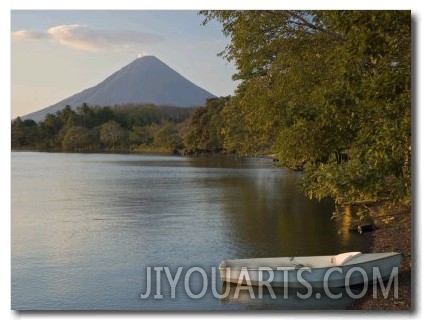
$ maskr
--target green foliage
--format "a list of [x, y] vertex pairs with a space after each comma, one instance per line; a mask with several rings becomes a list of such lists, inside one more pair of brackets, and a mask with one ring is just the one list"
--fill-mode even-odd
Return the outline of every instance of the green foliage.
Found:
[[211, 98], [206, 101], [206, 107], [199, 108], [195, 110], [190, 119], [189, 130], [185, 137], [185, 142], [187, 147], [190, 152], [220, 152], [223, 148], [223, 139], [222, 126], [223, 122], [222, 111], [224, 107], [230, 103], [230, 97], [221, 97], [219, 98]]
[[131, 131], [129, 134], [129, 140], [130, 144], [139, 145], [141, 144], [146, 145], [150, 145], [153, 141], [153, 136], [152, 136], [150, 128], [147, 126], [140, 126], [134, 125], [136, 126], [133, 126]]
[[11, 132], [13, 149], [27, 149], [83, 152], [90, 151], [110, 150], [131, 151], [143, 151], [147, 146], [149, 151], [161, 150], [175, 150], [184, 148], [182, 141], [183, 130], [187, 132], [187, 128], [183, 125], [187, 121], [194, 109], [190, 108], [180, 108], [168, 106], [140, 105], [127, 105], [112, 107], [91, 106], [84, 103], [74, 111], [69, 105], [54, 114], [47, 114], [43, 122], [37, 123], [31, 120], [22, 121], [19, 117], [12, 121]]
[[87, 129], [81, 126], [71, 126], [66, 132], [62, 141], [62, 149], [65, 151], [84, 151], [93, 149], [95, 142], [95, 137], [91, 134], [90, 130]]
[[34, 145], [36, 141], [37, 131], [37, 123], [32, 120], [28, 120], [22, 121], [19, 116], [11, 125], [11, 133], [12, 131], [11, 140], [11, 147], [13, 148], [26, 147], [30, 147]]
[[219, 54], [237, 65], [237, 72], [233, 78], [242, 81], [231, 104], [226, 106], [221, 113], [224, 148], [242, 153], [260, 153], [271, 152], [277, 154], [280, 162], [289, 167], [305, 169], [302, 186], [309, 197], [320, 198], [331, 197], [340, 202], [365, 201], [371, 199], [388, 198], [393, 200], [410, 197], [411, 119], [411, 16], [409, 11], [203, 11], [204, 24], [213, 19], [222, 23], [224, 34], [230, 38], [230, 44]]
[[171, 151], [178, 150], [176, 149], [181, 149], [183, 146], [182, 142], [182, 138], [180, 134], [176, 128], [174, 124], [170, 123], [162, 127], [156, 134], [154, 138], [154, 143], [159, 146], [167, 148]]
[[127, 138], [127, 134], [126, 129], [122, 128], [120, 124], [114, 121], [109, 121], [101, 125], [100, 132], [100, 141], [106, 145], [109, 149], [115, 150], [116, 147], [121, 146], [125, 146]]

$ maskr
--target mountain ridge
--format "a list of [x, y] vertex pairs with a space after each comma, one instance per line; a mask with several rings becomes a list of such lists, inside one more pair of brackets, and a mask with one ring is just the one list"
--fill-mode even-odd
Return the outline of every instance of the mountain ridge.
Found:
[[111, 106], [127, 104], [143, 104], [150, 103], [158, 105], [168, 105], [180, 107], [185, 107], [204, 106], [206, 99], [216, 97], [216, 96], [190, 81], [154, 56], [144, 56], [134, 60], [109, 76], [95, 86], [88, 88], [68, 97], [61, 101], [52, 105], [21, 117], [23, 119], [30, 119], [41, 122], [48, 113], [54, 113], [69, 105], [74, 109], [84, 103], [91, 105], [107, 106]]

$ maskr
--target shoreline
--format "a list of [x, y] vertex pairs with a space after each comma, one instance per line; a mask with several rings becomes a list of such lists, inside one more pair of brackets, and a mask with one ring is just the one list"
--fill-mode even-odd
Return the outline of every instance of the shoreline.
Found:
[[402, 259], [398, 277], [398, 294], [396, 298], [393, 284], [391, 287], [386, 299], [380, 290], [378, 290], [376, 298], [373, 297], [373, 291], [371, 286], [367, 293], [360, 299], [356, 300], [347, 310], [400, 310], [413, 312], [412, 301], [412, 285], [411, 272], [412, 268], [411, 229], [411, 208], [405, 204], [391, 209], [392, 214], [376, 220], [377, 229], [370, 234], [370, 252], [386, 252], [393, 251], [402, 253]]

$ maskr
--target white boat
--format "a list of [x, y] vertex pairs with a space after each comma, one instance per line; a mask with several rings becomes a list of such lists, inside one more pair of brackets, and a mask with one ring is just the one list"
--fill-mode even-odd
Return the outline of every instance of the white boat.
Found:
[[401, 254], [396, 252], [378, 253], [347, 252], [335, 255], [321, 256], [287, 257], [223, 260], [219, 267], [222, 282], [228, 282], [246, 285], [260, 286], [265, 285], [270, 285], [274, 287], [311, 287], [316, 288], [343, 287], [366, 283], [372, 283], [376, 281], [380, 281], [389, 280], [397, 276], [401, 260]]

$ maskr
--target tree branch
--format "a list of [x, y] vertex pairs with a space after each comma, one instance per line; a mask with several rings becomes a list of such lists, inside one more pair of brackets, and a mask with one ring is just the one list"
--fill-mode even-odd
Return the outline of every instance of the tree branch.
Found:
[[339, 42], [344, 42], [348, 40], [339, 34], [327, 29], [321, 27], [317, 25], [313, 24], [308, 21], [303, 17], [292, 10], [288, 10], [287, 12], [289, 13], [295, 18], [301, 22], [290, 21], [288, 22], [294, 23], [298, 25], [303, 25], [315, 30], [325, 33], [329, 35], [335, 40]]

